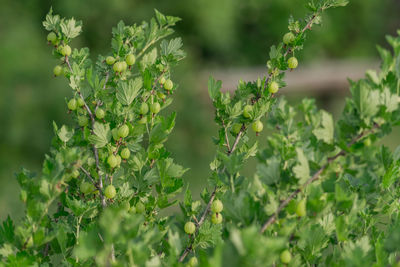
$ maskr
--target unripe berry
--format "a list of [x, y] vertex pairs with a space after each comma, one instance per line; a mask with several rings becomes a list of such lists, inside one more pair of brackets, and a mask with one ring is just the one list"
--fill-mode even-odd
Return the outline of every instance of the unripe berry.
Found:
[[111, 65], [113, 65], [115, 62], [115, 58], [111, 56], [108, 56], [106, 59], [106, 64]]
[[69, 45], [65, 45], [61, 48], [60, 52], [63, 56], [67, 56], [67, 57], [71, 55], [72, 51], [70, 46]]
[[114, 198], [116, 194], [116, 190], [114, 186], [112, 185], [108, 185], [105, 189], [104, 194], [106, 198], [110, 199]]
[[135, 209], [136, 207], [136, 213], [143, 213], [145, 210], [145, 205], [141, 202], [140, 201], [136, 204]]
[[153, 102], [155, 103], [151, 104], [150, 109], [151, 112], [155, 114], [159, 113], [161, 108], [159, 103], [157, 102]]
[[140, 114], [144, 115], [148, 113], [149, 109], [149, 107], [147, 103], [143, 102], [140, 107]]
[[125, 201], [121, 203], [120, 207], [121, 207], [126, 211], [128, 212], [130, 209], [131, 208], [130, 205], [129, 201]]
[[120, 64], [123, 72], [124, 71], [126, 70], [128, 65], [127, 64], [125, 61], [124, 61], [120, 62]]
[[166, 97], [166, 95], [164, 93], [160, 92], [158, 92], [157, 95], [160, 99], [164, 100]]
[[124, 148], [121, 152], [121, 157], [124, 159], [128, 159], [130, 156], [130, 150], [128, 148]]
[[146, 124], [147, 122], [147, 116], [143, 116], [138, 122], [140, 124]]
[[363, 141], [364, 145], [368, 147], [371, 146], [372, 143], [370, 138], [368, 138]]
[[190, 234], [190, 235], [194, 233], [196, 229], [196, 227], [194, 223], [192, 222], [188, 222], [184, 225], [184, 229], [185, 233]]
[[125, 124], [123, 125], [118, 128], [118, 136], [122, 138], [123, 138], [127, 137], [129, 133], [129, 129], [128, 125]]
[[188, 264], [190, 267], [194, 267], [198, 266], [198, 259], [195, 257], [191, 257], [188, 262]]
[[294, 69], [297, 68], [298, 64], [298, 61], [296, 57], [292, 57], [288, 59], [288, 66], [290, 69]]
[[105, 111], [103, 109], [99, 108], [98, 108], [95, 113], [97, 119], [103, 119], [105, 116]]
[[50, 43], [55, 43], [57, 39], [57, 37], [55, 33], [54, 32], [50, 32], [47, 36], [47, 41], [52, 42]]
[[118, 130], [119, 129], [115, 128], [111, 130], [111, 133], [114, 140], [117, 141], [119, 139]]
[[72, 171], [71, 176], [72, 178], [76, 178], [79, 177], [79, 173], [80, 174], [78, 170], [76, 169]]
[[121, 72], [123, 71], [123, 67], [121, 63], [122, 62], [115, 62], [113, 66], [113, 70], [116, 72]]
[[107, 162], [108, 164], [111, 168], [115, 168], [118, 164], [118, 160], [117, 160], [116, 156], [114, 156], [113, 154], [111, 155], [107, 158]]
[[277, 82], [273, 81], [269, 84], [268, 91], [272, 94], [274, 94], [278, 92], [279, 90], [279, 84]]
[[87, 117], [83, 115], [79, 115], [77, 119], [78, 119], [78, 125], [82, 127], [84, 127], [88, 125], [89, 121]]
[[164, 88], [167, 90], [171, 90], [173, 87], [173, 82], [169, 79], [167, 80], [166, 80], [164, 84]]
[[211, 208], [212, 212], [216, 213], [220, 213], [223, 209], [223, 204], [220, 200], [216, 199], [218, 200], [214, 200], [211, 206]]
[[27, 195], [28, 195], [26, 190], [23, 190], [23, 188], [20, 192], [20, 197], [21, 201], [25, 203], [27, 200]]
[[295, 35], [291, 32], [286, 33], [283, 37], [283, 42], [287, 45], [291, 43], [295, 40]]
[[54, 67], [53, 72], [55, 76], [58, 76], [62, 74], [63, 70], [63, 68], [59, 65], [58, 65]]
[[240, 131], [242, 127], [242, 124], [238, 123], [237, 123], [233, 124], [233, 125], [231, 129], [234, 134], [238, 134]]
[[117, 160], [117, 166], [119, 166], [120, 165], [122, 160], [120, 155], [117, 155], [115, 156]]
[[165, 77], [163, 75], [159, 80], [160, 85], [161, 84], [164, 84], [166, 81]]
[[303, 199], [297, 204], [296, 209], [296, 214], [300, 217], [302, 217], [306, 216], [306, 199]]
[[84, 105], [85, 103], [83, 99], [82, 98], [78, 98], [77, 103], [79, 107], [85, 106]]
[[252, 110], [253, 112], [253, 107], [250, 105], [246, 105], [243, 110], [243, 116], [246, 118], [250, 118], [251, 116]]
[[263, 123], [261, 121], [257, 120], [258, 121], [253, 122], [252, 127], [253, 131], [257, 133], [260, 133], [263, 129]]
[[71, 98], [73, 99], [70, 99], [67, 105], [69, 110], [76, 110], [77, 106], [77, 102], [75, 98]]
[[135, 56], [133, 54], [129, 54], [129, 56], [128, 54], [125, 60], [127, 64], [128, 65], [130, 66], [134, 64], [136, 60]]
[[221, 214], [219, 213], [213, 213], [211, 218], [211, 222], [214, 224], [218, 224], [222, 223], [223, 218]]
[[94, 187], [91, 183], [87, 182], [82, 182], [80, 186], [80, 189], [81, 193], [86, 194], [88, 194], [94, 191]]
[[291, 253], [287, 250], [284, 250], [280, 255], [281, 262], [285, 264], [289, 264], [291, 261], [292, 257]]

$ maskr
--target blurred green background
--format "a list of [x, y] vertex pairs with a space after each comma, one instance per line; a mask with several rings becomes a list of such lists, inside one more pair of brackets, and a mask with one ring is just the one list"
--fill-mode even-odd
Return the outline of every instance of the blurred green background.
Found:
[[[151, 18], [154, 7], [166, 14], [178, 16], [184, 20], [177, 26], [177, 35], [182, 36], [188, 57], [175, 72], [173, 79], [180, 84], [173, 107], [178, 112], [177, 125], [167, 145], [178, 162], [191, 169], [184, 177], [192, 183], [191, 188], [199, 188], [208, 178], [208, 165], [215, 151], [211, 138], [217, 131], [213, 121], [213, 109], [207, 95], [207, 75], [220, 74], [232, 69], [250, 73], [254, 67], [264, 67], [267, 58], [269, 46], [277, 42], [286, 31], [287, 19], [291, 14], [296, 18], [303, 18], [306, 11], [303, 0], [165, 0], [161, 1], [149, 0], [110, 0], [62, 1], [26, 0], [22, 1], [2, 0], [0, 10], [0, 219], [4, 219], [8, 214], [18, 217], [24, 212], [18, 198], [18, 188], [14, 174], [23, 166], [34, 171], [40, 171], [44, 155], [48, 151], [53, 134], [52, 127], [53, 120], [60, 124], [69, 122], [63, 99], [72, 95], [65, 80], [52, 78], [52, 70], [56, 62], [46, 44], [46, 34], [41, 23], [51, 5], [55, 12], [67, 17], [73, 16], [79, 20], [83, 20], [83, 34], [72, 43], [74, 47], [89, 46], [93, 59], [99, 53], [106, 54], [109, 50], [112, 27], [121, 19], [128, 23], [140, 22]], [[328, 11], [324, 16], [324, 26], [310, 33], [304, 50], [299, 57], [305, 65], [315, 62], [323, 62], [319, 66], [339, 60], [377, 62], [376, 43], [386, 47], [384, 35], [394, 33], [400, 26], [400, 2], [396, 0], [350, 0], [349, 6]], [[328, 85], [324, 93], [312, 92], [322, 107], [338, 114], [343, 104], [343, 94], [336, 94], [334, 90], [343, 89], [336, 84]], [[304, 90], [290, 99], [294, 101], [308, 91]], [[241, 77], [229, 76], [234, 84]], [[294, 83], [287, 87], [295, 87]]]

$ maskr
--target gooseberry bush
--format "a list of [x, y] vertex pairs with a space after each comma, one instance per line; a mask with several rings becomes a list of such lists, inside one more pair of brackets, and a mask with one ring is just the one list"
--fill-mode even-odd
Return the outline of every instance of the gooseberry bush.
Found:
[[[285, 99], [275, 94], [285, 86], [285, 71], [296, 69], [299, 63], [295, 55], [304, 45], [307, 33], [320, 23], [325, 9], [347, 5], [347, 0], [315, 0], [306, 4], [311, 13], [303, 20], [289, 19], [288, 33], [284, 33], [281, 43], [271, 47], [265, 76], [249, 82], [240, 81], [234, 94], [221, 91], [221, 82], [209, 78], [208, 91], [215, 109], [215, 122], [220, 126], [215, 141], [216, 153], [208, 172], [208, 185], [202, 192], [199, 199], [195, 201], [182, 176], [189, 170], [176, 163], [164, 145], [175, 124], [175, 113], [166, 111], [178, 86], [173, 80], [172, 69], [185, 56], [180, 38], [164, 39], [173, 33], [172, 28], [180, 19], [155, 11], [155, 18], [141, 24], [125, 25], [122, 21], [112, 31], [111, 52], [92, 63], [88, 48], [75, 49], [71, 42], [82, 30], [81, 22], [56, 16], [51, 9], [42, 25], [49, 31], [47, 39], [59, 63], [53, 70], [54, 76], [66, 77], [73, 94], [66, 101], [67, 110], [74, 120], [74, 125], [53, 125], [55, 134], [50, 151], [46, 156], [41, 175], [35, 175], [24, 169], [16, 176], [21, 188], [20, 197], [27, 207], [24, 218], [16, 224], [8, 217], [0, 228], [0, 266], [295, 266], [398, 266], [400, 259], [400, 148], [387, 148], [378, 141], [400, 123], [400, 37], [386, 37], [393, 51], [378, 47], [382, 62], [380, 72], [367, 71], [365, 79], [350, 82], [351, 97], [347, 99], [342, 115], [336, 123], [328, 111], [318, 109], [314, 100], [305, 99], [295, 106], [289, 105]], [[245, 177], [239, 173], [250, 157], [257, 157], [258, 163], [253, 176]], [[251, 135], [264, 139], [266, 146], [260, 147]]]

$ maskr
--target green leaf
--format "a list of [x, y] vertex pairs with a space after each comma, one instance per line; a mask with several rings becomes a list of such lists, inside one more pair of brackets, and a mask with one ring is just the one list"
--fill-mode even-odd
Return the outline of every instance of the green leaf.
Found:
[[360, 113], [362, 118], [367, 118], [371, 117], [377, 113], [379, 109], [379, 92], [372, 89], [370, 85], [364, 80], [362, 80], [352, 85], [351, 90], [353, 100], [357, 108]]
[[43, 21], [43, 26], [44, 26], [46, 30], [51, 31], [56, 31], [59, 23], [60, 23], [60, 19], [59, 15], [53, 15], [53, 11], [51, 7], [50, 10], [48, 14], [46, 15], [46, 19], [47, 20]]
[[97, 122], [95, 122], [93, 130], [94, 135], [89, 136], [89, 141], [93, 144], [94, 144], [96, 148], [100, 148], [103, 147], [108, 144], [111, 139], [111, 133], [109, 124], [104, 124]]
[[321, 140], [328, 144], [332, 144], [333, 143], [334, 135], [334, 125], [332, 115], [325, 111], [321, 111], [321, 120], [320, 127], [313, 130], [313, 134], [317, 137], [318, 140]]
[[74, 129], [69, 129], [67, 126], [63, 125], [57, 132], [57, 137], [58, 135], [59, 139], [65, 143], [66, 143], [73, 137], [74, 133]]
[[11, 216], [7, 216], [7, 218], [4, 222], [3, 220], [2, 227], [0, 224], [0, 244], [3, 243], [7, 242], [12, 243], [14, 240], [14, 227], [13, 222], [10, 217]]
[[76, 22], [74, 18], [72, 18], [60, 24], [62, 33], [69, 39], [72, 39], [76, 37], [81, 33], [82, 29], [81, 22]]
[[257, 165], [257, 174], [261, 181], [267, 185], [270, 185], [275, 183], [279, 181], [280, 179], [280, 161], [279, 159], [274, 157], [266, 161], [266, 163], [260, 164]]
[[138, 96], [139, 92], [143, 85], [143, 81], [141, 77], [138, 77], [138, 78], [124, 82], [119, 83], [116, 92], [116, 96], [119, 102], [124, 105], [130, 105], [135, 99]]
[[208, 83], [208, 89], [209, 95], [212, 100], [215, 100], [220, 93], [221, 93], [220, 91], [222, 84], [222, 82], [221, 81], [217, 81], [212, 77], [210, 75]]
[[295, 175], [295, 177], [299, 179], [300, 181], [298, 182], [302, 183], [306, 182], [310, 176], [310, 171], [308, 161], [304, 153], [303, 149], [299, 148], [296, 148], [296, 149], [298, 164], [297, 164], [293, 167], [293, 171]]

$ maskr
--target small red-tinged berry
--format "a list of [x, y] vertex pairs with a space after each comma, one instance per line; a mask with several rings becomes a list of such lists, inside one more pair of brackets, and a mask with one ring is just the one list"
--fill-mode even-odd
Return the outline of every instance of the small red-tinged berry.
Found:
[[211, 208], [212, 212], [216, 213], [220, 213], [223, 209], [223, 204], [220, 200], [216, 199], [217, 200], [214, 200], [211, 206]]
[[103, 119], [105, 116], [105, 111], [103, 109], [99, 108], [98, 108], [95, 113], [97, 119]]
[[159, 113], [161, 108], [159, 103], [157, 102], [154, 102], [152, 105], [151, 103], [150, 110], [153, 114], [155, 114]]
[[306, 216], [307, 211], [306, 210], [306, 199], [303, 199], [299, 201], [296, 207], [296, 213], [299, 217], [303, 217]]
[[128, 159], [130, 156], [130, 150], [127, 148], [123, 148], [125, 149], [122, 149], [121, 153], [121, 157], [124, 159]]
[[257, 120], [258, 121], [253, 122], [252, 126], [252, 130], [257, 133], [260, 133], [263, 129], [263, 123], [261, 121]]
[[145, 205], [141, 202], [140, 201], [136, 204], [135, 209], [136, 207], [136, 213], [141, 213], [145, 212]]
[[115, 58], [111, 56], [108, 56], [106, 59], [106, 64], [109, 65], [113, 65], [115, 62]]
[[128, 125], [125, 124], [121, 126], [118, 129], [118, 136], [122, 138], [124, 138], [128, 136], [129, 134], [129, 129]]
[[72, 51], [71, 47], [68, 45], [64, 45], [60, 50], [60, 52], [62, 55], [67, 57], [71, 55]]
[[251, 116], [251, 114], [253, 110], [253, 106], [249, 105], [246, 105], [243, 110], [243, 116], [246, 118], [250, 118]]
[[173, 88], [173, 84], [172, 80], [168, 79], [169, 80], [166, 80], [164, 84], [164, 88], [169, 91], [170, 90]]
[[57, 39], [57, 37], [55, 33], [54, 32], [50, 32], [47, 36], [47, 41], [53, 43], [53, 44], [56, 43]]
[[288, 67], [291, 69], [293, 69], [297, 68], [298, 64], [298, 61], [296, 57], [290, 57], [288, 60]]
[[284, 250], [280, 255], [281, 262], [285, 264], [289, 264], [291, 261], [292, 257], [291, 253], [287, 250]]
[[214, 224], [218, 224], [222, 223], [223, 219], [222, 215], [219, 213], [213, 213], [211, 218], [211, 222]]
[[67, 104], [69, 110], [76, 110], [77, 106], [77, 102], [75, 98], [72, 98], [72, 100], [71, 98]]
[[293, 43], [295, 39], [295, 35], [291, 32], [286, 33], [283, 37], [283, 41], [285, 45], [286, 44], [287, 45], [292, 43], [292, 41]]
[[188, 262], [188, 266], [190, 267], [194, 267], [198, 266], [198, 259], [195, 257], [191, 257]]
[[111, 199], [115, 197], [116, 195], [116, 190], [114, 186], [112, 185], [108, 185], [105, 189], [104, 194], [107, 199]]
[[111, 168], [115, 168], [118, 164], [118, 160], [116, 156], [112, 154], [113, 155], [111, 155], [107, 158], [107, 162], [108, 164]]
[[148, 113], [149, 109], [149, 107], [147, 103], [143, 102], [140, 107], [140, 114], [144, 115]]
[[195, 233], [196, 227], [194, 223], [189, 221], [190, 222], [188, 222], [184, 225], [184, 229], [185, 233], [190, 234], [190, 235]]
[[161, 84], [164, 84], [166, 81], [165, 77], [163, 75], [159, 80], [160, 85]]
[[133, 65], [136, 61], [136, 59], [134, 55], [132, 54], [128, 54], [126, 57], [125, 61], [129, 67], [130, 66]]
[[78, 125], [82, 127], [84, 127], [88, 125], [89, 121], [87, 117], [88, 116], [83, 115], [79, 115], [77, 119], [78, 119]]
[[53, 72], [55, 76], [58, 76], [62, 74], [63, 72], [63, 68], [59, 65], [58, 65], [54, 67]]
[[274, 94], [278, 92], [279, 90], [279, 84], [277, 82], [273, 81], [269, 84], [268, 91], [272, 94]]

